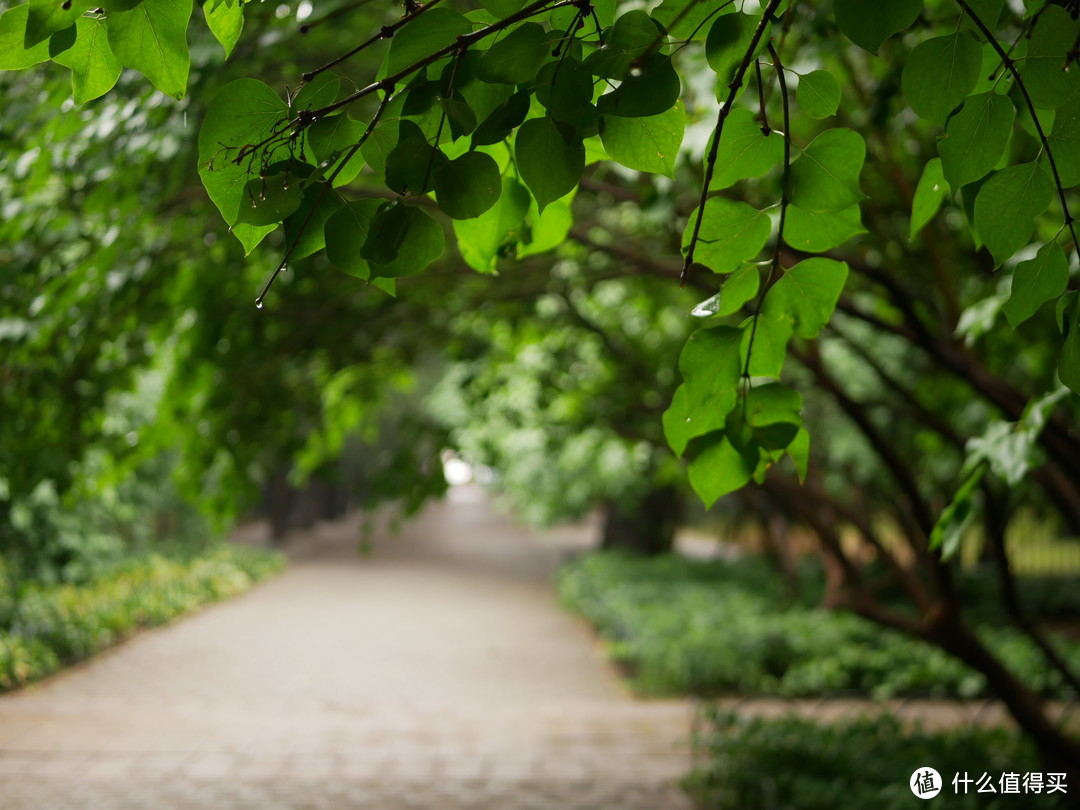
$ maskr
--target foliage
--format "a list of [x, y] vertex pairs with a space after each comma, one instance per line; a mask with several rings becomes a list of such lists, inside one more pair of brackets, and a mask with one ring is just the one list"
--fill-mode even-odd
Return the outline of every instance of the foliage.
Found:
[[[1066, 68], [1074, 58], [1069, 11], [1052, 4], [1005, 12], [1002, 3], [904, 2], [882, 15], [866, 5], [839, 4], [831, 17], [778, 0], [698, 10], [694, 1], [620, 12], [616, 4], [539, 0], [467, 11], [408, 5], [404, 16], [340, 58], [303, 74], [303, 86], [284, 98], [257, 78], [240, 78], [217, 91], [199, 131], [199, 169], [208, 193], [247, 253], [282, 223], [288, 244], [279, 267], [322, 250], [343, 270], [393, 290], [393, 279], [418, 273], [444, 253], [444, 229], [417, 203], [431, 193], [466, 247], [460, 254], [477, 269], [489, 273], [495, 256], [524, 251], [547, 228], [545, 209], [576, 190], [588, 162], [608, 158], [630, 169], [672, 175], [686, 125], [682, 76], [705, 61], [716, 75], [721, 106], [707, 155], [702, 193], [685, 226], [682, 279], [709, 270], [725, 279], [749, 262], [762, 276], [740, 300], [756, 299], [749, 316], [692, 335], [679, 365], [684, 379], [664, 419], [667, 438], [679, 455], [689, 452], [689, 480], [706, 504], [757, 479], [786, 455], [803, 471], [807, 452], [799, 399], [779, 380], [788, 341], [815, 337], [828, 322], [849, 274], [846, 262], [819, 256], [857, 233], [866, 140], [855, 128], [817, 123], [835, 117], [844, 89], [833, 65], [800, 72], [783, 66], [781, 51], [831, 25], [867, 52], [878, 53], [921, 18], [927, 24], [911, 42], [899, 79], [911, 111], [926, 121], [922, 132], [941, 132], [937, 156], [924, 161], [925, 190], [913, 202], [912, 236], [927, 225], [950, 190], [960, 194], [976, 244], [986, 245], [997, 268], [1030, 243], [1056, 194], [1061, 210], [1051, 215], [1065, 226], [1050, 238], [1037, 235], [1038, 257], [1016, 264], [1015, 293], [1004, 303], [1011, 325], [1022, 323], [1046, 301], [1061, 302], [1059, 375], [1075, 389], [1078, 334], [1057, 239], [1073, 230], [1066, 192], [1080, 176], [1073, 147], [1077, 84]], [[179, 98], [186, 92], [190, 65], [187, 32], [193, 4], [140, 0], [87, 11], [79, 4], [57, 11], [31, 2], [4, 13], [0, 66], [18, 70], [51, 58], [71, 69], [77, 104], [109, 91], [125, 66], [141, 71], [161, 91]], [[207, 26], [229, 55], [238, 40], [246, 11], [239, 0], [211, 0], [202, 7]], [[759, 205], [710, 194], [719, 159], [723, 181], [765, 174], [754, 195]], [[389, 39], [382, 67], [366, 75], [347, 61]], [[398, 196], [383, 203], [347, 190], [348, 185], [384, 185]], [[784, 247], [802, 248], [801, 261], [781, 261]], [[756, 107], [761, 126], [756, 136], [745, 113]], [[1018, 28], [1017, 51], [1001, 45]], [[741, 91], [756, 83], [757, 101]], [[765, 81], [762, 62], [775, 74]]]
[[[893, 810], [913, 807], [913, 798], [906, 779], [916, 767], [931, 766], [943, 776], [949, 808], [1002, 808], [1018, 804], [1012, 797], [976, 793], [973, 785], [967, 795], [952, 795], [951, 778], [957, 773], [976, 779], [988, 772], [995, 781], [1002, 773], [1025, 773], [1041, 770], [1032, 748], [1016, 732], [1000, 728], [961, 727], [942, 732], [908, 728], [894, 716], [867, 717], [833, 724], [814, 721], [789, 714], [774, 718], [746, 718], [731, 712], [711, 710], [706, 719], [709, 728], [695, 740], [695, 748], [704, 761], [685, 779], [684, 786], [703, 808], [739, 808], [743, 810], [852, 810], [869, 807]], [[1038, 806], [1067, 806], [1061, 793], [1037, 796]]]
[[[761, 558], [700, 562], [673, 555], [647, 561], [613, 552], [601, 552], [576, 559], [559, 570], [559, 593], [564, 604], [593, 623], [606, 643], [609, 656], [628, 667], [635, 688], [647, 693], [688, 693], [701, 695], [759, 692], [801, 696], [856, 692], [880, 698], [912, 694], [972, 698], [987, 695], [985, 679], [933, 646], [881, 628], [850, 613], [818, 607], [824, 583], [820, 571], [804, 567], [800, 592], [792, 601], [781, 580]], [[1056, 673], [1047, 671], [1038, 651], [1015, 631], [984, 626], [982, 636], [1017, 675], [1037, 691], [1064, 697], [1072, 696]], [[1070, 642], [1066, 654], [1074, 666], [1080, 664], [1080, 647]], [[1072, 599], [1073, 616], [1080, 606]]]
[[162, 624], [205, 605], [240, 593], [280, 570], [284, 561], [279, 555], [251, 547], [222, 546], [205, 553], [189, 556], [166, 557], [154, 554], [131, 558], [84, 584], [42, 585], [25, 583], [16, 590], [9, 587], [0, 590], [0, 690], [14, 688], [49, 675], [62, 666], [96, 654], [139, 629]]

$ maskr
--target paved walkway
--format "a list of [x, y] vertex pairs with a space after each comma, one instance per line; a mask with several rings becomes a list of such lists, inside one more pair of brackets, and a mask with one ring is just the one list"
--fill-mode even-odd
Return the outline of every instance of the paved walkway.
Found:
[[583, 531], [534, 536], [493, 515], [472, 490], [464, 489], [451, 502], [431, 507], [396, 538], [379, 532], [371, 556], [357, 556], [358, 523], [346, 520], [295, 538], [288, 549], [295, 562], [286, 574], [234, 600], [144, 635], [35, 688], [0, 698], [0, 809], [5, 810], [344, 810], [348, 808], [450, 810], [684, 810], [690, 805], [673, 782], [689, 768], [688, 736], [692, 710], [684, 701], [635, 701], [622, 689], [584, 624], [558, 610], [548, 578], [561, 557], [586, 537]]

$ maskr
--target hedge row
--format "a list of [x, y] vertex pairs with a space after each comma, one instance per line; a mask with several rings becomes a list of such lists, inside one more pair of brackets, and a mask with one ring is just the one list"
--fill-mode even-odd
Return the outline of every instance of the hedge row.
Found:
[[138, 629], [162, 624], [206, 604], [236, 595], [283, 568], [284, 560], [279, 554], [255, 548], [224, 545], [196, 557], [176, 558], [152, 555], [127, 561], [109, 574], [82, 585], [44, 586], [24, 583], [17, 591], [0, 589], [0, 690], [12, 689], [51, 674], [63, 666], [100, 652]]
[[[695, 740], [696, 758], [703, 762], [682, 783], [703, 810], [861, 810], [909, 810], [923, 805], [908, 785], [916, 769], [933, 768], [940, 775], [938, 802], [955, 810], [997, 810], [1001, 808], [1034, 807], [1050, 810], [1066, 806], [1068, 794], [1046, 792], [1047, 779], [1030, 744], [1018, 733], [1008, 729], [971, 727], [932, 732], [906, 728], [894, 717], [861, 718], [829, 725], [790, 715], [767, 719], [742, 717], [730, 712], [713, 712], [708, 724], [710, 730]], [[1034, 794], [1035, 780], [1031, 780], [1025, 793], [1023, 779], [1029, 773], [1039, 774], [1044, 784], [1041, 794]], [[1016, 774], [1017, 785], [1002, 784], [1004, 774]], [[998, 793], [978, 792], [980, 784], [985, 791], [989, 782]], [[1017, 795], [1001, 793], [1006, 788], [1017, 787]]]
[[[860, 692], [880, 699], [900, 695], [971, 698], [986, 695], [985, 678], [937, 648], [880, 627], [850, 613], [811, 607], [821, 590], [812, 576], [800, 595], [785, 599], [783, 585], [761, 559], [699, 562], [673, 555], [645, 560], [609, 551], [577, 558], [561, 569], [558, 580], [562, 603], [594, 624], [615, 660], [627, 667], [635, 689], [647, 694], [681, 694], [770, 693], [797, 696]], [[1060, 677], [1026, 638], [1006, 628], [985, 627], [980, 632], [1016, 673], [1040, 693], [1071, 697]], [[1076, 668], [1080, 668], [1080, 643], [1061, 641], [1061, 650]]]

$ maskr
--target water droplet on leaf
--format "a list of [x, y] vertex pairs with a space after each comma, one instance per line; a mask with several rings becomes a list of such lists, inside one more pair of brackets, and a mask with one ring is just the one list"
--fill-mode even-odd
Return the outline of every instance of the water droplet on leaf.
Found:
[[715, 315], [719, 312], [721, 304], [721, 293], [718, 293], [695, 306], [691, 312], [691, 315], [697, 317], [709, 317]]

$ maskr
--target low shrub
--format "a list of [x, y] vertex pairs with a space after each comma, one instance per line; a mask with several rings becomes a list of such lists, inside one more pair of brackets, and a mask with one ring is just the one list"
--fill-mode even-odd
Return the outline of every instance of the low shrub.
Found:
[[202, 554], [171, 558], [155, 554], [128, 560], [88, 583], [49, 586], [36, 583], [25, 583], [16, 593], [0, 591], [0, 690], [10, 689], [51, 674], [64, 665], [95, 654], [138, 629], [161, 624], [209, 603], [238, 594], [281, 569], [284, 561], [280, 555], [256, 548], [222, 545]]
[[[706, 725], [709, 729], [694, 740], [696, 760], [702, 763], [685, 778], [683, 786], [705, 810], [866, 810], [907, 810], [922, 805], [908, 785], [915, 770], [927, 767], [937, 770], [943, 783], [940, 798], [948, 808], [982, 810], [1028, 806], [1051, 809], [1066, 806], [1066, 794], [1046, 792], [1046, 775], [1042, 794], [1024, 793], [1023, 780], [1027, 773], [1042, 773], [1033, 749], [1018, 732], [1000, 728], [967, 727], [935, 732], [906, 728], [892, 715], [833, 723], [820, 723], [793, 715], [767, 719], [740, 716], [730, 711], [711, 711]], [[1007, 773], [1019, 775], [1019, 795], [1002, 794], [1001, 776]], [[998, 794], [978, 793], [978, 781], [986, 774]], [[952, 782], [957, 774], [975, 781], [967, 785]]]
[[[611, 552], [602, 552], [574, 559], [559, 571], [558, 582], [562, 603], [594, 624], [607, 645], [610, 656], [629, 670], [634, 688], [646, 694], [688, 693], [702, 695], [759, 692], [798, 696], [853, 692], [881, 698], [903, 695], [971, 698], [986, 695], [986, 679], [936, 647], [883, 628], [850, 613], [813, 607], [821, 592], [819, 581], [811, 574], [795, 596], [787, 594], [780, 579], [759, 559], [699, 562], [672, 555], [648, 560]], [[1004, 627], [983, 627], [982, 636], [1016, 674], [1040, 693], [1072, 697], [1057, 672], [1048, 667], [1040, 652], [1024, 637]], [[1074, 666], [1080, 668], [1080, 644], [1062, 642], [1061, 649]]]

